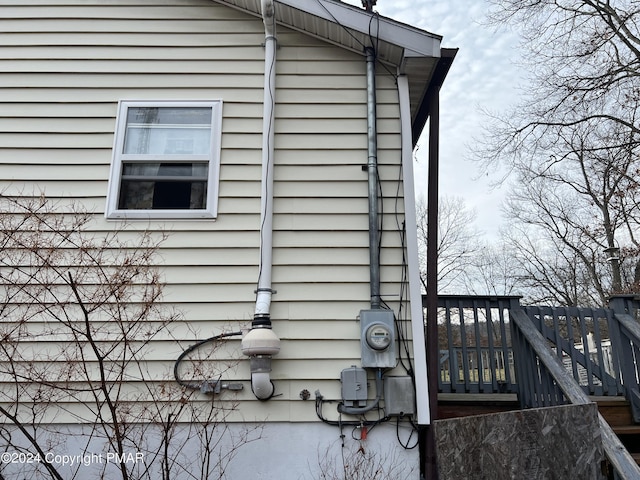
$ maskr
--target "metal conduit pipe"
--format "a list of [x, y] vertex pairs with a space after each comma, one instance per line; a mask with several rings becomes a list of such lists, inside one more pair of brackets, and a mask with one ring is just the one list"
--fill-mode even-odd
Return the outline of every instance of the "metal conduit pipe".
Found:
[[273, 396], [275, 388], [270, 377], [272, 356], [280, 351], [280, 339], [272, 330], [270, 312], [272, 293], [272, 248], [273, 226], [273, 188], [275, 108], [275, 71], [276, 64], [275, 9], [273, 0], [261, 0], [262, 17], [265, 29], [265, 63], [264, 84], [262, 166], [260, 245], [259, 274], [256, 295], [255, 312], [251, 330], [244, 336], [241, 347], [244, 354], [250, 357], [252, 391], [259, 400], [268, 400]]
[[380, 285], [380, 232], [379, 228], [378, 199], [377, 126], [377, 112], [376, 83], [375, 79], [376, 71], [375, 67], [376, 53], [373, 47], [365, 47], [367, 71], [367, 120], [368, 154], [367, 170], [368, 176], [369, 235], [370, 277], [370, 295], [371, 309], [381, 309]]
[[[377, 119], [375, 70], [376, 54], [374, 47], [365, 47], [367, 79], [367, 121], [368, 159], [367, 163], [368, 181], [369, 227], [370, 279], [370, 300], [371, 310], [381, 310], [380, 282], [380, 234], [378, 204], [379, 200], [378, 196], [379, 184], [378, 180], [377, 145]], [[354, 415], [361, 415], [378, 407], [382, 397], [383, 387], [383, 370], [379, 367], [376, 372], [376, 398], [370, 403], [362, 407], [350, 407], [339, 403], [338, 412]]]

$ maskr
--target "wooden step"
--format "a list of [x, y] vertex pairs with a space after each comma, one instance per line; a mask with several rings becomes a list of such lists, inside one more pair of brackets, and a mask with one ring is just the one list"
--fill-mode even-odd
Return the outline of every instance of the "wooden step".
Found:
[[612, 428], [617, 435], [640, 435], [640, 425], [636, 424], [632, 425], [622, 425], [612, 426]]
[[598, 404], [598, 408], [600, 413], [611, 427], [615, 430], [618, 427], [635, 426], [633, 419], [629, 402], [623, 397], [590, 397], [590, 399]]

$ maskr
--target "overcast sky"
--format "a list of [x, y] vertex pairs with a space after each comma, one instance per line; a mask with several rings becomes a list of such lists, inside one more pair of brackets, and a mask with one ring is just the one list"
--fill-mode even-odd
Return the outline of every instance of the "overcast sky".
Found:
[[[488, 186], [490, 179], [486, 177], [478, 178], [479, 171], [476, 165], [468, 159], [473, 138], [481, 133], [481, 126], [485, 120], [480, 110], [502, 111], [517, 101], [520, 85], [519, 74], [512, 61], [518, 56], [516, 35], [506, 32], [496, 32], [480, 24], [488, 8], [487, 0], [378, 0], [374, 9], [383, 15], [442, 36], [442, 47], [460, 48], [441, 91], [440, 156], [440, 194], [463, 197], [468, 207], [475, 209], [477, 216], [477, 227], [486, 232], [488, 241], [494, 236], [500, 224], [500, 203], [504, 194], [500, 190], [491, 192]], [[416, 165], [417, 191], [426, 191], [427, 139], [426, 133], [418, 144]], [[362, 7], [362, 0], [343, 0], [350, 4]]]

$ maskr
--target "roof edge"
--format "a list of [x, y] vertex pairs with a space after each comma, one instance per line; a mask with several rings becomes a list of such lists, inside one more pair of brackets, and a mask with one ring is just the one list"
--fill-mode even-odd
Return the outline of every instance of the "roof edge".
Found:
[[455, 48], [442, 48], [440, 57], [438, 61], [426, 92], [421, 102], [412, 125], [412, 129], [413, 145], [416, 145], [429, 117], [431, 109], [431, 104], [436, 94], [438, 93], [446, 78], [459, 49]]

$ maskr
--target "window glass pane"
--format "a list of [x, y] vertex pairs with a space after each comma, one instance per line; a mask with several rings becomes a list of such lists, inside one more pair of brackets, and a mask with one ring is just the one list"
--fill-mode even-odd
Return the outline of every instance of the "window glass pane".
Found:
[[188, 163], [128, 163], [123, 163], [123, 169], [118, 206], [119, 209], [206, 209], [208, 163], [204, 162]]
[[125, 136], [123, 154], [138, 154], [205, 155], [210, 153], [212, 108], [208, 107], [129, 107], [127, 114], [127, 124]]

